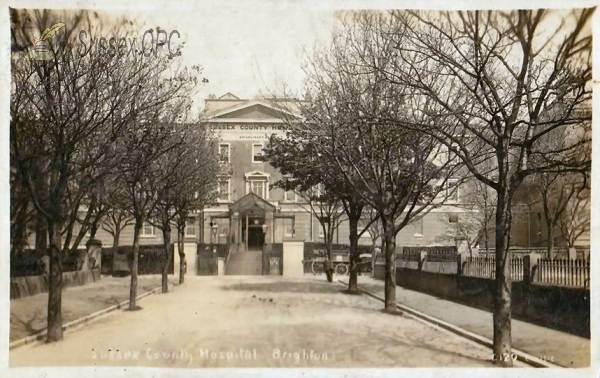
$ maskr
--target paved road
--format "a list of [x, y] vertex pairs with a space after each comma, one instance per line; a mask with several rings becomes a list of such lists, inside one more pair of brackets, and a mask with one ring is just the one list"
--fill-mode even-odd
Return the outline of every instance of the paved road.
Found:
[[[512, 338], [514, 347], [532, 355], [566, 367], [590, 367], [590, 340], [582, 337], [539, 326], [526, 322], [512, 319]], [[492, 313], [415, 291], [410, 290], [397, 286], [396, 291], [397, 302], [401, 304], [485, 337], [492, 339], [493, 335]], [[359, 279], [359, 287], [383, 295], [384, 281], [362, 276]]]
[[381, 313], [381, 303], [369, 297], [343, 294], [343, 286], [316, 278], [301, 278], [293, 280], [267, 276], [227, 277], [186, 277], [186, 283], [167, 294], [155, 294], [140, 301], [143, 310], [132, 312], [120, 312], [66, 335], [64, 340], [58, 343], [27, 346], [10, 352], [10, 366], [104, 365], [123, 366], [191, 367], [448, 367], [456, 366], [491, 367], [489, 350], [409, 318]]

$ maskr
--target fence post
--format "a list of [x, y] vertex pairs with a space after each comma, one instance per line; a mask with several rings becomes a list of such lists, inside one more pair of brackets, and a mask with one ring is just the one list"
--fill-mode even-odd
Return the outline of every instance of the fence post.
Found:
[[418, 264], [418, 270], [422, 270], [426, 259], [427, 259], [427, 251], [425, 250], [421, 250], [420, 253]]
[[530, 291], [532, 278], [531, 255], [524, 255], [523, 258], [523, 294], [522, 311], [524, 315], [528, 315], [530, 300]]
[[[463, 271], [462, 266], [463, 254], [459, 253], [457, 253], [456, 256], [457, 272], [457, 274], [459, 277], [463, 275]], [[464, 257], [467, 257], [466, 254]]]
[[524, 315], [527, 315], [530, 307], [531, 291], [532, 283], [533, 285], [535, 271], [539, 260], [541, 256], [539, 253], [530, 253], [530, 254], [523, 256], [523, 303], [522, 310]]

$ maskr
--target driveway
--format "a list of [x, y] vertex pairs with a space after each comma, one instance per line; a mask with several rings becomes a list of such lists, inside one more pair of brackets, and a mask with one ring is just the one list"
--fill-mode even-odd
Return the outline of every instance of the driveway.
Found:
[[9, 366], [51, 366], [94, 365], [172, 367], [435, 367], [491, 367], [489, 350], [445, 332], [400, 315], [381, 313], [382, 303], [366, 296], [344, 294], [342, 285], [327, 282], [322, 278], [309, 277], [294, 279], [272, 276], [226, 276], [222, 277], [186, 277], [186, 283], [165, 294], [155, 294], [140, 301], [141, 311], [119, 311], [84, 328], [65, 335], [65, 339], [58, 343], [27, 346], [10, 352]]

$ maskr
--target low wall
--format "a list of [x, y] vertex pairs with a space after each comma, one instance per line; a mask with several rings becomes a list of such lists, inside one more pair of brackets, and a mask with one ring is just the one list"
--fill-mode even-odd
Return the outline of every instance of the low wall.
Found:
[[[119, 256], [113, 256], [113, 247], [106, 247], [102, 248], [102, 274], [111, 275], [126, 275], [130, 274], [130, 266], [133, 256], [133, 250], [132, 246], [120, 246], [118, 249]], [[157, 245], [140, 245], [138, 252], [138, 275], [155, 274], [161, 274], [166, 256], [165, 248], [162, 243]], [[169, 265], [168, 274], [174, 274], [174, 255]], [[174, 254], [174, 245], [172, 242], [171, 247], [171, 253]]]
[[218, 270], [217, 257], [198, 257], [197, 262], [198, 262], [197, 269], [197, 275], [203, 276], [207, 276], [218, 275]]
[[284, 240], [283, 244], [283, 248], [282, 265], [281, 263], [282, 271], [282, 275], [288, 277], [302, 277], [304, 274], [303, 258], [304, 250], [304, 240]]
[[270, 262], [271, 258], [277, 258], [279, 262], [279, 270], [278, 275], [283, 275], [283, 243], [275, 243], [271, 244], [267, 244], [263, 247], [262, 262], [262, 275], [276, 275], [278, 273], [270, 271]]
[[[40, 275], [36, 276], [16, 277], [11, 278], [10, 287], [10, 298], [14, 299], [26, 297], [48, 292], [49, 287], [48, 282], [48, 276], [44, 275]], [[63, 289], [69, 287], [80, 286], [100, 280], [100, 269], [91, 269], [91, 270], [68, 272], [63, 273]]]
[[[555, 286], [543, 286], [520, 281], [512, 283], [512, 314], [514, 318], [532, 322], [536, 324], [557, 329], [584, 337], [590, 337], [590, 291], [586, 289]], [[487, 278], [471, 277], [453, 273], [440, 273], [396, 267], [396, 284], [404, 288], [432, 295], [489, 311], [493, 311], [494, 303], [495, 281]], [[375, 278], [383, 280], [385, 273], [385, 264], [377, 264], [375, 268]]]

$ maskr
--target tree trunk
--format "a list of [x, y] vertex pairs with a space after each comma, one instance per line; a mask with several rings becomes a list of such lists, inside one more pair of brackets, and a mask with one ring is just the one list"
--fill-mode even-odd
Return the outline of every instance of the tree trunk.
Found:
[[396, 258], [395, 245], [395, 236], [393, 228], [393, 219], [386, 219], [382, 216], [383, 227], [384, 231], [385, 249], [385, 275], [384, 279], [385, 283], [385, 312], [396, 313], [396, 269], [395, 262]]
[[374, 277], [375, 275], [376, 258], [377, 256], [376, 255], [377, 239], [375, 238], [373, 238], [372, 246], [372, 250], [371, 271], [371, 276]]
[[183, 228], [179, 230], [178, 231], [178, 251], [180, 258], [179, 284], [185, 283], [184, 282], [185, 270], [185, 266], [184, 266], [186, 263], [184, 249], [184, 230]]
[[111, 269], [112, 274], [115, 270], [115, 257], [119, 252], [119, 241], [121, 237], [121, 228], [117, 224], [115, 228], [115, 233], [113, 236], [113, 265]]
[[130, 295], [129, 306], [129, 310], [136, 310], [137, 308], [136, 302], [137, 292], [137, 283], [138, 265], [139, 243], [139, 237], [143, 223], [143, 220], [136, 220], [134, 228], [134, 238], [132, 255], [131, 274]]
[[348, 292], [353, 293], [358, 293], [358, 258], [359, 260], [358, 251], [358, 223], [359, 219], [353, 216], [349, 216], [349, 225], [350, 253], [350, 272], [348, 288]]
[[172, 260], [171, 241], [171, 228], [168, 222], [163, 226], [163, 239], [165, 248], [166, 256], [163, 267], [162, 272], [162, 293], [168, 293], [168, 276], [169, 268], [171, 264]]
[[493, 323], [493, 351], [494, 363], [501, 366], [512, 367], [513, 363], [511, 349], [511, 299], [510, 260], [510, 249], [511, 206], [510, 195], [503, 193], [498, 193], [498, 198], [496, 210], [496, 241], [495, 252], [496, 270]]
[[554, 224], [551, 223], [553, 222], [547, 222], [547, 227], [548, 243], [547, 248], [548, 258], [553, 258], [554, 256]]
[[48, 254], [47, 247], [48, 249], [48, 240], [49, 230], [47, 226], [47, 222], [45, 217], [42, 212], [38, 210], [36, 218], [36, 226], [35, 245], [36, 253], [42, 256]]
[[61, 253], [62, 246], [61, 243], [61, 228], [59, 222], [52, 222], [44, 223], [48, 225], [48, 231], [50, 242], [49, 255], [50, 259], [49, 268], [49, 289], [47, 315], [47, 342], [53, 342], [63, 340], [62, 317], [62, 276]]
[[329, 282], [333, 282], [333, 274], [334, 268], [333, 270], [332, 255], [332, 250], [333, 234], [330, 226], [328, 224], [327, 231], [327, 232], [325, 236], [326, 238], [326, 244], [327, 258], [330, 262], [331, 269], [329, 269], [330, 273], [331, 274], [326, 274], [328, 281]]

